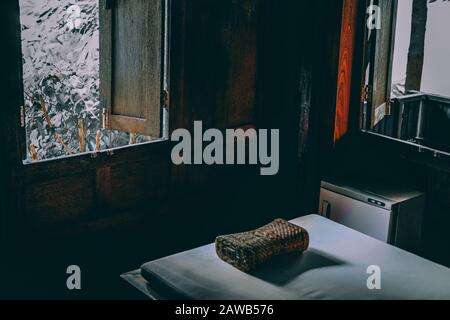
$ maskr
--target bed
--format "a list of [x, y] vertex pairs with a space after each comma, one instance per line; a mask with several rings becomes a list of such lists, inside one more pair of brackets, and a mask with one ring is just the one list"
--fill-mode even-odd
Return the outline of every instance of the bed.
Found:
[[[310, 235], [310, 248], [303, 253], [296, 253], [278, 257], [249, 273], [242, 272], [219, 259], [216, 254], [214, 244], [205, 246], [143, 264], [139, 269], [123, 274], [122, 278], [152, 299], [238, 300], [364, 299], [400, 299], [405, 300], [428, 299], [450, 299], [450, 269], [427, 260], [377, 240], [317, 215], [309, 215], [290, 221], [307, 229]], [[377, 266], [381, 270], [380, 289], [368, 289], [368, 279], [372, 274], [371, 266]]]

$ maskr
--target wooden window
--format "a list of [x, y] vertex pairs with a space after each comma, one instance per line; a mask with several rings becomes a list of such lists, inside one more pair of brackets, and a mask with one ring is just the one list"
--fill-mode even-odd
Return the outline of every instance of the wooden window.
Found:
[[374, 127], [390, 112], [391, 70], [393, 49], [395, 33], [394, 32], [395, 28], [397, 1], [387, 0], [373, 0], [368, 2], [368, 5], [373, 5], [378, 6], [380, 14], [376, 17], [379, 19], [379, 29], [367, 30], [366, 63], [365, 65], [366, 75], [365, 87], [363, 88], [366, 102], [366, 114], [365, 125], [368, 130]]
[[358, 17], [358, 10], [360, 9], [358, 5], [358, 0], [345, 0], [343, 3], [343, 11], [341, 27], [338, 78], [336, 101], [336, 106], [334, 138], [335, 142], [345, 136], [349, 128], [349, 121], [351, 98], [351, 90], [353, 71], [352, 63], [356, 44], [356, 36]]
[[449, 155], [450, 145], [450, 87], [446, 81], [450, 67], [447, 59], [450, 48], [447, 44], [448, 18], [450, 14], [450, 6], [448, 1], [426, 0], [369, 0], [367, 4], [376, 6], [377, 11], [367, 10], [368, 14], [377, 16], [379, 20], [375, 28], [367, 27], [364, 66], [365, 71], [363, 108], [363, 130], [417, 147], [420, 152], [431, 152], [435, 158], [440, 155]]
[[164, 81], [165, 33], [165, 0], [100, 0], [101, 5], [100, 10], [100, 97], [101, 105], [108, 111], [108, 128], [122, 131], [142, 134], [154, 137], [161, 137], [161, 108], [164, 102]]
[[35, 1], [17, 0], [20, 8], [23, 94], [20, 102], [22, 159], [27, 163], [79, 154], [103, 151], [137, 143], [143, 143], [168, 137], [168, 115], [169, 15], [169, 0], [91, 0], [74, 3], [70, 0]]

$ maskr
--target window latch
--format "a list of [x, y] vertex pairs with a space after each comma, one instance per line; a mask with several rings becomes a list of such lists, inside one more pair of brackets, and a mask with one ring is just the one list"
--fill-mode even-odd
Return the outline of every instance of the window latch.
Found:
[[163, 108], [164, 108], [168, 109], [169, 107], [170, 102], [170, 98], [169, 91], [168, 90], [164, 90], [163, 95]]
[[363, 103], [369, 101], [371, 90], [371, 89], [370, 85], [364, 85], [362, 89], [361, 96], [361, 103]]
[[385, 110], [386, 115], [391, 115], [392, 106], [392, 102], [391, 99], [388, 98], [386, 101], [386, 112]]
[[102, 115], [103, 129], [108, 129], [109, 127], [108, 111], [105, 107], [102, 111]]
[[25, 115], [24, 106], [22, 106], [24, 105], [20, 106], [20, 124], [23, 129], [25, 126]]

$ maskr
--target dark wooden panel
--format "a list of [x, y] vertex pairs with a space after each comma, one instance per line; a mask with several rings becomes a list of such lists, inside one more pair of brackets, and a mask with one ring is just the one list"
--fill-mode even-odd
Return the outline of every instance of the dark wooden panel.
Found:
[[111, 128], [123, 131], [145, 134], [156, 137], [160, 136], [160, 124], [162, 60], [163, 36], [163, 11], [162, 0], [149, 1], [145, 0], [116, 0], [112, 8], [106, 9], [104, 0], [101, 14], [102, 36], [101, 47], [102, 61], [111, 60], [109, 66], [102, 67], [101, 80], [103, 84], [102, 96], [111, 94], [111, 98], [103, 97], [103, 101], [110, 112], [109, 124]]
[[112, 11], [106, 7], [109, 0], [99, 0], [99, 40], [100, 62], [99, 68], [100, 74], [100, 82], [99, 86], [100, 96], [100, 103], [102, 108], [110, 110], [112, 103], [112, 27]]
[[[254, 122], [256, 90], [258, 19], [258, 0], [232, 0], [220, 1], [198, 0], [187, 3], [182, 16], [173, 17], [175, 27], [172, 31], [172, 51], [171, 55], [173, 65], [178, 71], [171, 76], [172, 87], [180, 95], [171, 97], [172, 104], [177, 108], [176, 115], [171, 114], [177, 123], [177, 127], [191, 128], [194, 120], [202, 120], [204, 128], [215, 127], [233, 127]], [[174, 4], [175, 14], [179, 11], [184, 2]], [[180, 71], [178, 63], [183, 63]]]
[[24, 197], [26, 212], [26, 219], [30, 227], [37, 229], [50, 229], [62, 224], [68, 224], [90, 218], [94, 208], [94, 196], [95, 190], [94, 175], [90, 172], [74, 176], [70, 176], [33, 184], [25, 187], [25, 192]]
[[[176, 38], [173, 40], [182, 42], [183, 47], [182, 84], [182, 91], [178, 91], [182, 96], [182, 108], [178, 108], [176, 112], [180, 112], [179, 122], [178, 127], [192, 128], [194, 120], [202, 120], [204, 127], [215, 127], [216, 93], [220, 85], [218, 82], [218, 73], [217, 69], [221, 64], [221, 60], [222, 54], [218, 51], [220, 39], [218, 29], [219, 22], [218, 17], [224, 3], [223, 1], [197, 0], [195, 1], [183, 1], [185, 5], [183, 16], [184, 20], [184, 26], [177, 26], [184, 28], [179, 32], [175, 29], [175, 35], [178, 34], [181, 39]], [[174, 24], [176, 19], [182, 18], [178, 16], [174, 18]], [[172, 76], [171, 81], [178, 81]], [[175, 56], [180, 53], [174, 52]]]
[[89, 154], [78, 155], [73, 157], [69, 157], [56, 160], [46, 161], [25, 165], [21, 165], [15, 168], [13, 178], [17, 181], [23, 184], [34, 183], [59, 177], [74, 175], [78, 173], [82, 174], [88, 171], [94, 171], [98, 168], [120, 164], [129, 163], [133, 161], [151, 161], [158, 155], [168, 155], [170, 152], [170, 143], [166, 141], [152, 143], [132, 145], [116, 149], [112, 153], [108, 151], [103, 151], [95, 155]]
[[450, 214], [449, 216], [450, 208], [450, 173], [439, 170], [434, 170], [429, 170], [428, 177], [428, 201], [432, 209], [427, 212], [427, 218], [436, 220], [437, 221], [444, 221], [450, 224]]
[[109, 200], [109, 206], [112, 211], [117, 212], [147, 205], [149, 206], [144, 208], [151, 212], [162, 204], [162, 197], [168, 196], [169, 174], [170, 166], [169, 159], [156, 158], [151, 161], [138, 162], [112, 167], [110, 174], [110, 188], [111, 196]]
[[114, 114], [145, 119], [147, 115], [146, 106], [160, 109], [160, 95], [161, 55], [161, 38], [162, 30], [161, 1], [133, 0], [118, 0], [117, 6], [114, 12], [113, 43], [113, 88], [114, 92], [112, 113]]
[[0, 117], [0, 134], [2, 141], [0, 148], [2, 156], [0, 160], [0, 178], [2, 182], [0, 188], [0, 241], [5, 239], [16, 232], [10, 228], [10, 225], [15, 223], [19, 212], [17, 208], [21, 195], [16, 186], [17, 181], [11, 177], [13, 165], [20, 163], [24, 152], [20, 147], [25, 145], [25, 130], [18, 131], [20, 120], [20, 110], [19, 106], [23, 104], [22, 67], [21, 38], [21, 33], [19, 1], [8, 1], [3, 4], [0, 14], [3, 28], [2, 45], [9, 50], [2, 51], [2, 59], [0, 59], [1, 69], [0, 76], [2, 95], [2, 117]]
[[216, 111], [217, 119], [217, 125], [220, 127], [234, 127], [240, 125], [253, 123], [254, 119], [254, 109], [256, 93], [257, 49], [257, 0], [240, 0], [236, 1], [225, 1], [220, 16], [221, 22], [219, 31], [221, 43], [218, 54], [223, 56], [219, 66], [219, 77], [220, 89], [217, 95], [217, 107]]
[[[312, 102], [314, 109], [312, 113], [311, 135], [316, 135], [320, 139], [317, 145], [320, 157], [329, 154], [334, 150], [334, 128], [336, 116], [336, 96], [338, 80], [339, 55], [340, 51], [340, 28], [342, 21], [342, 11], [343, 1], [330, 1], [320, 2], [313, 2], [318, 5], [315, 6], [314, 32], [315, 37], [311, 40], [314, 44], [312, 53], [313, 69], [314, 67]], [[326, 2], [327, 10], [322, 10]]]
[[358, 0], [344, 0], [342, 23], [341, 29], [340, 50], [338, 78], [338, 85], [336, 103], [336, 114], [334, 138], [336, 141], [343, 137], [348, 131], [348, 126], [350, 106], [351, 97], [352, 75], [352, 71], [353, 55], [355, 47], [355, 42], [357, 29], [358, 5]]
[[384, 116], [377, 116], [380, 112], [383, 114], [390, 111], [386, 105], [383, 113], [379, 108], [381, 106], [390, 98], [391, 82], [391, 69], [394, 39], [395, 35], [393, 31], [396, 23], [396, 14], [397, 2], [389, 0], [380, 0], [379, 3], [382, 21], [380, 30], [376, 30], [376, 44], [373, 70], [373, 78], [371, 103], [372, 107], [371, 114], [371, 127], [374, 127]]
[[96, 198], [96, 209], [95, 216], [97, 217], [106, 215], [110, 208], [111, 194], [111, 169], [110, 165], [105, 167], [101, 167], [96, 170], [96, 194], [95, 192]]
[[[182, 127], [192, 129], [194, 120], [202, 120], [204, 129], [212, 127], [234, 127], [254, 122], [254, 111], [256, 91], [256, 55], [257, 19], [256, 0], [243, 1], [239, 0], [214, 1], [206, 0], [186, 1], [173, 1], [172, 20], [173, 24], [171, 51], [171, 129]], [[176, 190], [183, 194], [201, 185], [210, 184], [222, 171], [218, 166], [173, 166], [171, 172], [172, 192]]]

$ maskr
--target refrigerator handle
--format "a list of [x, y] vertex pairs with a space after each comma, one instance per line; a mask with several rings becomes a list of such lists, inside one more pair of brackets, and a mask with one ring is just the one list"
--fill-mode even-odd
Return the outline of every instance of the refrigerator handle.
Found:
[[322, 201], [321, 215], [327, 218], [328, 219], [330, 219], [331, 213], [331, 203], [325, 200]]

